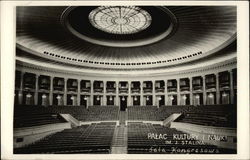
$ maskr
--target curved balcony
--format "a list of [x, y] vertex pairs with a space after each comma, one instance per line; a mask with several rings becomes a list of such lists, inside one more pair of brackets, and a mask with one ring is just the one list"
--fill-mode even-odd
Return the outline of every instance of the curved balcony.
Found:
[[108, 87], [107, 89], [106, 87], [106, 93], [116, 93], [116, 88], [112, 87]]
[[146, 93], [152, 93], [152, 90], [154, 90], [150, 87], [146, 87], [148, 88], [143, 88], [143, 92]]
[[155, 90], [156, 93], [164, 93], [165, 92], [165, 88], [163, 87], [156, 87]]
[[89, 87], [85, 88], [81, 88], [81, 92], [90, 93], [91, 89], [92, 88]]
[[140, 88], [131, 88], [131, 93], [140, 93]]

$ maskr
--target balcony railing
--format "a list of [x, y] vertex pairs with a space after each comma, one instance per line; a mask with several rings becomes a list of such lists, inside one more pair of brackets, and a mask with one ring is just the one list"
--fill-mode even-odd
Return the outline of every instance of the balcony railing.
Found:
[[168, 92], [177, 92], [177, 88], [175, 87], [168, 87], [167, 91], [168, 89]]
[[111, 88], [106, 88], [106, 92], [109, 93], [115, 93], [116, 92], [116, 88], [112, 87], [113, 88], [109, 87]]
[[214, 83], [210, 83], [206, 84], [206, 89], [212, 89], [212, 88], [216, 89], [216, 84]]
[[220, 88], [223, 89], [229, 89], [230, 87], [230, 86], [229, 82], [224, 82], [220, 83]]
[[143, 88], [143, 92], [146, 93], [152, 93], [152, 88]]
[[32, 89], [30, 90], [35, 89], [35, 85], [33, 84], [24, 84], [24, 89], [27, 90]]
[[54, 85], [53, 90], [58, 91], [63, 91], [64, 89], [64, 85]]
[[163, 92], [165, 91], [165, 88], [163, 87], [156, 87], [155, 90], [156, 93]]
[[140, 93], [140, 88], [131, 88], [131, 93]]
[[193, 88], [194, 91], [202, 90], [204, 88], [200, 85], [194, 85]]
[[190, 89], [190, 87], [188, 86], [180, 86], [180, 91], [189, 91]]
[[128, 88], [119, 88], [119, 93], [128, 93]]
[[75, 87], [71, 86], [73, 87], [69, 87], [68, 86], [67, 91], [76, 92], [77, 92], [77, 87]]
[[103, 93], [103, 88], [94, 88], [94, 92], [99, 93]]
[[86, 88], [81, 88], [81, 92], [85, 92], [89, 93], [91, 89], [90, 87]]
[[39, 89], [48, 90], [50, 89], [50, 85], [48, 84], [40, 84]]

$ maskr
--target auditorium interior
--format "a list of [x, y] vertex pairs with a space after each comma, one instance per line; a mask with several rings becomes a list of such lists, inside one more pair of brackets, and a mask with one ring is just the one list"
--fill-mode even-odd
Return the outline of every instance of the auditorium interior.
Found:
[[28, 6], [17, 6], [16, 11], [16, 51], [14, 103], [13, 142], [15, 154], [182, 154], [237, 154], [237, 17], [236, 6], [230, 6]]

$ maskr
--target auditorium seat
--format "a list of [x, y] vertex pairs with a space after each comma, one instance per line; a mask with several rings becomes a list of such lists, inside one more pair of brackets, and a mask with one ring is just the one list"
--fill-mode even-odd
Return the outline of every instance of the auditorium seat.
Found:
[[225, 127], [236, 128], [236, 107], [232, 105], [217, 105], [215, 106], [209, 105], [205, 106], [202, 106], [196, 107], [189, 111], [184, 113], [181, 117], [176, 120], [178, 122], [190, 123], [195, 124], [208, 126]]
[[[230, 104], [237, 104], [239, 91], [242, 69], [238, 70], [238, 64], [243, 64], [240, 52], [242, 46], [238, 47], [243, 37], [236, 33], [241, 31], [237, 19], [244, 19], [238, 13], [243, 12], [241, 2], [232, 4], [216, 4], [212, 5], [187, 3], [173, 5], [165, 1], [147, 4], [140, 2], [129, 5], [114, 6], [108, 3], [104, 5], [83, 3], [65, 4], [50, 2], [40, 6], [35, 4], [25, 3], [14, 8], [8, 17], [14, 17], [15, 30], [13, 46], [5, 47], [12, 50], [3, 57], [5, 62], [9, 62], [11, 67], [3, 65], [3, 73], [7, 73], [11, 69], [16, 73], [4, 74], [3, 80], [8, 82], [3, 87], [7, 92], [1, 93], [9, 99], [2, 99], [10, 102], [10, 95], [13, 99], [13, 103], [3, 103], [4, 111], [14, 111], [14, 115], [5, 115], [14, 127], [8, 136], [12, 136], [13, 141], [7, 141], [17, 148], [13, 152], [33, 154], [44, 153], [56, 154], [79, 153], [110, 153], [115, 154], [148, 153], [151, 147], [166, 147], [166, 153], [172, 153], [171, 147], [188, 148], [218, 148], [211, 145], [180, 145], [179, 141], [173, 140], [173, 134], [180, 134], [184, 132], [202, 134], [206, 128], [213, 133], [230, 136], [220, 144], [214, 143], [219, 146], [229, 144], [228, 148], [245, 147], [236, 141], [241, 139], [234, 134], [240, 129], [236, 128], [236, 109], [231, 109]], [[148, 138], [148, 133], [167, 134], [167, 140], [172, 141], [166, 144], [164, 140]], [[217, 128], [211, 131], [209, 126], [228, 127], [233, 128]], [[214, 104], [228, 104], [224, 106], [218, 106]], [[240, 106], [241, 110], [250, 106]]]
[[160, 120], [163, 120], [170, 116], [171, 114], [176, 113], [184, 113], [192, 109], [195, 106], [181, 105], [177, 105], [175, 106], [162, 106], [158, 109], [157, 116]]
[[66, 129], [61, 132], [56, 133], [45, 138], [33, 144], [20, 148], [16, 148], [13, 152], [19, 154], [28, 153], [35, 153], [33, 154], [42, 153], [53, 153], [58, 154], [81, 153], [110, 153], [111, 145], [115, 127], [115, 123], [109, 122], [104, 122], [96, 124], [85, 125], [70, 129]]
[[[175, 130], [177, 129], [169, 128], [157, 124], [143, 123], [138, 123], [130, 122], [132, 123], [128, 123], [128, 154], [167, 154], [171, 153], [180, 154], [189, 150], [194, 149], [199, 150], [199, 153], [203, 153], [201, 151], [205, 150], [215, 151], [220, 153], [235, 153], [235, 150], [230, 150], [222, 148], [219, 148], [215, 146], [206, 144], [200, 142], [196, 139], [189, 140], [188, 142], [193, 142], [192, 146], [189, 144], [185, 144], [182, 139], [175, 139], [173, 138], [173, 134], [182, 135], [180, 134], [185, 134], [185, 133]], [[166, 140], [160, 139], [152, 139], [148, 137], [149, 132], [150, 133], [158, 134], [168, 134], [165, 136]], [[176, 148], [178, 148], [180, 152], [176, 151]], [[155, 153], [154, 149], [158, 149]], [[168, 143], [164, 142], [168, 140]]]
[[50, 112], [43, 108], [37, 107], [26, 106], [24, 107], [16, 107], [14, 113], [14, 128], [30, 127], [44, 125], [48, 124], [61, 123], [66, 122], [60, 115], [52, 112]]
[[157, 107], [155, 106], [130, 106], [132, 107], [128, 107], [127, 112], [128, 110], [128, 120], [146, 120], [150, 121], [150, 120], [154, 121], [158, 119], [156, 115], [157, 109]]
[[36, 114], [45, 113], [65, 114], [69, 114], [71, 115], [78, 120], [83, 121], [101, 121], [118, 120], [119, 118], [119, 107], [115, 106], [90, 106], [87, 110], [85, 107], [79, 106], [50, 106], [46, 107], [42, 106], [27, 106], [22, 105], [18, 106], [15, 106], [15, 112], [17, 113], [28, 112], [26, 116], [31, 117], [31, 116], [36, 117], [37, 117]]
[[86, 119], [84, 120], [91, 121], [95, 121], [112, 120], [118, 120], [119, 118], [119, 107], [115, 106], [90, 106], [88, 109], [88, 113]]
[[51, 106], [46, 109], [52, 110], [50, 111], [58, 113], [70, 114], [75, 118], [81, 121], [99, 121], [118, 120], [119, 111], [119, 107], [115, 106], [89, 106], [88, 109], [85, 108], [81, 106]]
[[155, 106], [130, 106], [132, 107], [128, 107], [128, 120], [134, 120], [157, 121], [162, 121], [172, 114], [175, 113], [183, 113], [189, 110], [193, 107], [191, 106], [162, 106], [158, 108]]

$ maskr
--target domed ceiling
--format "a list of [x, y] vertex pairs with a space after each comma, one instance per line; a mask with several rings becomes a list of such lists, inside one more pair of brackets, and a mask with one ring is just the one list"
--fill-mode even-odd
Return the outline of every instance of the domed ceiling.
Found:
[[44, 6], [42, 7], [17, 7], [17, 37], [16, 42], [18, 48], [44, 60], [54, 61], [55, 63], [59, 63], [84, 67], [116, 69], [147, 69], [157, 67], [171, 67], [189, 62], [194, 62], [209, 56], [216, 56], [221, 50], [236, 40], [236, 7], [232, 6], [160, 6], [89, 6], [67, 7], [63, 6], [55, 7]]

